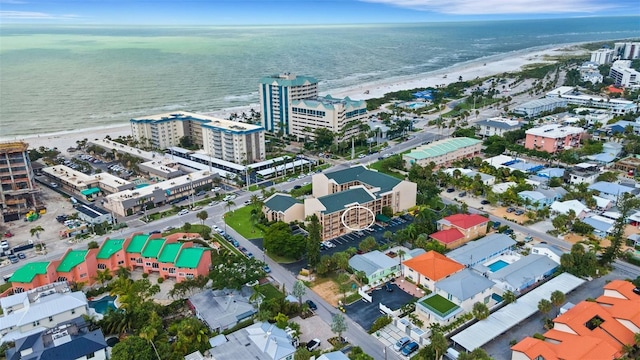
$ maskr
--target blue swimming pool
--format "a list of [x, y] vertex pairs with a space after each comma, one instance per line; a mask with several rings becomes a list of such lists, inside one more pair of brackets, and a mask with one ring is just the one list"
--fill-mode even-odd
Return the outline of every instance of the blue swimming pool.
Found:
[[105, 315], [109, 309], [113, 309], [113, 310], [117, 309], [117, 308], [114, 303], [116, 296], [106, 296], [98, 300], [88, 302], [89, 307], [93, 308], [96, 312]]
[[509, 265], [510, 264], [502, 260], [498, 260], [486, 266], [489, 268], [491, 272], [495, 272]]

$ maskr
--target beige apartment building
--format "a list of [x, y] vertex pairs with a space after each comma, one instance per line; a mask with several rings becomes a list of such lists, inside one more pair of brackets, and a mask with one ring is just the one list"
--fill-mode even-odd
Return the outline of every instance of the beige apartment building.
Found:
[[193, 143], [203, 148], [206, 153], [215, 158], [239, 164], [244, 162], [249, 163], [264, 160], [265, 156], [264, 128], [256, 125], [187, 112], [161, 114], [130, 120], [133, 138], [143, 144], [159, 149], [164, 149], [179, 145], [180, 139], [186, 136], [190, 137]]
[[352, 100], [348, 97], [342, 99], [334, 98], [329, 95], [310, 99], [292, 100], [289, 112], [289, 128], [288, 133], [295, 136], [300, 139], [313, 140], [315, 131], [320, 128], [324, 128], [329, 130], [334, 133], [340, 133], [344, 131], [344, 135], [341, 139], [348, 139], [357, 135], [360, 131], [360, 125], [367, 122], [367, 115], [366, 102], [362, 100], [358, 101]]

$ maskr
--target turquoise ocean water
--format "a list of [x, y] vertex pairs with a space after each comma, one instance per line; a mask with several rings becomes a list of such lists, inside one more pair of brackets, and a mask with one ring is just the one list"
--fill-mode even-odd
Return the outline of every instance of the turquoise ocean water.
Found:
[[261, 76], [285, 71], [315, 76], [320, 80], [320, 91], [327, 91], [385, 79], [426, 73], [480, 58], [558, 44], [640, 37], [640, 17], [588, 18], [518, 21], [382, 25], [227, 27], [136, 27], [0, 25], [0, 138], [127, 124], [132, 117], [176, 110], [208, 112], [257, 102], [257, 82]]

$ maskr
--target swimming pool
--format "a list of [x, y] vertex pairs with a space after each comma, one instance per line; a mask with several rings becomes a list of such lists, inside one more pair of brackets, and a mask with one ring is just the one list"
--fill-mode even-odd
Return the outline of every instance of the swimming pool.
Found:
[[502, 260], [498, 260], [486, 266], [490, 269], [491, 272], [496, 272], [501, 269], [509, 265], [510, 264]]
[[89, 307], [93, 308], [97, 313], [103, 314], [103, 315], [107, 313], [109, 309], [113, 309], [113, 310], [117, 309], [117, 308], [114, 303], [116, 296], [106, 296], [98, 300], [88, 302]]

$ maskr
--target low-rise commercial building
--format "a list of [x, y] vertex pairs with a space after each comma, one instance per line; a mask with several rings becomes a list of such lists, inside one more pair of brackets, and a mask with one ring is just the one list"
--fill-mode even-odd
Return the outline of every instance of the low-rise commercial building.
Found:
[[521, 122], [507, 118], [495, 117], [491, 118], [477, 122], [476, 125], [478, 129], [478, 135], [484, 137], [488, 137], [496, 135], [501, 136], [506, 132], [517, 130], [521, 128], [522, 126]]
[[74, 193], [85, 198], [90, 198], [100, 193], [111, 194], [127, 190], [135, 189], [135, 184], [129, 181], [108, 173], [101, 173], [92, 175], [88, 175], [64, 165], [57, 165], [48, 167], [42, 169], [43, 174], [47, 176], [50, 180], [66, 191]]
[[559, 108], [563, 108], [567, 106], [567, 100], [559, 98], [542, 98], [523, 103], [517, 106], [513, 109], [513, 113], [523, 116], [527, 118], [532, 118], [538, 116], [543, 113], [552, 112]]
[[550, 124], [539, 127], [530, 129], [526, 131], [525, 148], [535, 150], [543, 151], [551, 153], [567, 149], [578, 148], [582, 137], [585, 132], [582, 128], [570, 126], [565, 126], [557, 124]]
[[409, 153], [403, 155], [403, 159], [409, 167], [415, 164], [425, 166], [432, 162], [439, 166], [444, 166], [449, 164], [456, 160], [463, 158], [470, 158], [480, 154], [482, 147], [482, 140], [463, 137], [457, 138], [450, 138], [436, 141], [432, 143], [420, 146], [414, 149]]
[[570, 86], [561, 86], [547, 93], [545, 98], [551, 98], [559, 100], [563, 100], [567, 102], [567, 104], [608, 109], [615, 115], [621, 115], [632, 112], [638, 111], [638, 105], [631, 101], [620, 99], [611, 99], [593, 95], [587, 95], [575, 93], [575, 88]]

